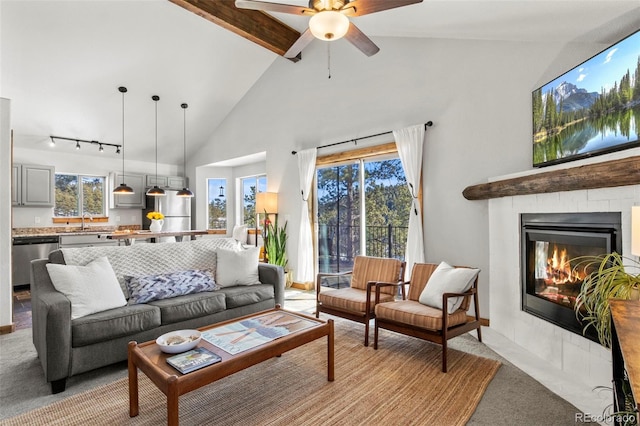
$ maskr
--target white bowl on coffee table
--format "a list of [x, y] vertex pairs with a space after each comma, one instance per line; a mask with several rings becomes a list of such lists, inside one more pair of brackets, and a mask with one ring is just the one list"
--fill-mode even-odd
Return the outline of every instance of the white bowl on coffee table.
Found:
[[177, 330], [162, 335], [156, 339], [156, 342], [162, 351], [162, 352], [175, 354], [187, 351], [196, 347], [201, 339], [201, 332], [197, 330]]

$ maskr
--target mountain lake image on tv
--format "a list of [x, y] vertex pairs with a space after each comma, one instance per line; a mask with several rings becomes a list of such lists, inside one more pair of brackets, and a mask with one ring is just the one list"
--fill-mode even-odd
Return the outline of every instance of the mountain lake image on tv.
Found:
[[628, 148], [640, 145], [639, 137], [640, 129], [640, 30], [598, 54], [533, 92], [532, 97], [533, 127], [533, 166], [540, 167]]

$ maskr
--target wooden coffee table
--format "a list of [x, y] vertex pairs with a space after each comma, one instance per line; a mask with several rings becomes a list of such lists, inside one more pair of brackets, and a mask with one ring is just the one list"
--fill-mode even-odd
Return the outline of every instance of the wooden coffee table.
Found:
[[334, 381], [334, 327], [333, 320], [324, 321], [313, 317], [277, 308], [219, 323], [198, 329], [203, 332], [234, 324], [244, 320], [255, 319], [266, 314], [282, 312], [287, 318], [294, 317], [304, 321], [307, 328], [292, 331], [287, 335], [233, 355], [202, 339], [197, 346], [206, 348], [222, 357], [222, 361], [183, 375], [167, 363], [166, 359], [173, 354], [164, 354], [154, 340], [139, 344], [134, 341], [128, 343], [129, 408], [131, 417], [139, 415], [138, 368], [167, 396], [167, 425], [179, 425], [179, 396], [195, 390], [232, 374], [301, 346], [327, 335], [327, 367], [328, 381]]

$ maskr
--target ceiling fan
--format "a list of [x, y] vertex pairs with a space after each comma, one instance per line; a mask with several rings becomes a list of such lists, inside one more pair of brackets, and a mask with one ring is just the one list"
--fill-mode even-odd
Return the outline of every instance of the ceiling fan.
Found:
[[315, 38], [328, 41], [332, 41], [344, 37], [367, 56], [372, 56], [380, 50], [354, 23], [349, 21], [349, 17], [356, 17], [422, 2], [422, 0], [309, 0], [309, 6], [307, 7], [254, 0], [235, 0], [236, 8], [257, 10], [261, 11], [286, 13], [310, 17], [309, 27], [288, 50], [284, 55], [285, 58], [294, 58]]

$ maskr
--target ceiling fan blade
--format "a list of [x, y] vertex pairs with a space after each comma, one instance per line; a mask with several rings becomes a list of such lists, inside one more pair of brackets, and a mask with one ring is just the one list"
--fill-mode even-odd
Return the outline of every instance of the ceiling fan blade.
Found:
[[288, 59], [295, 58], [311, 41], [316, 39], [308, 28], [288, 50], [283, 56]]
[[[341, 9], [350, 16], [360, 16], [386, 10], [423, 2], [423, 0], [352, 0]], [[348, 11], [352, 7], [353, 11]]]
[[236, 0], [234, 5], [238, 8], [271, 12], [276, 12], [300, 15], [312, 15], [316, 13], [315, 10], [304, 7], [292, 5], [266, 2], [253, 0]]
[[356, 26], [352, 21], [350, 24], [349, 29], [344, 37], [367, 56], [371, 56], [375, 54], [380, 50], [379, 47], [360, 30]]

